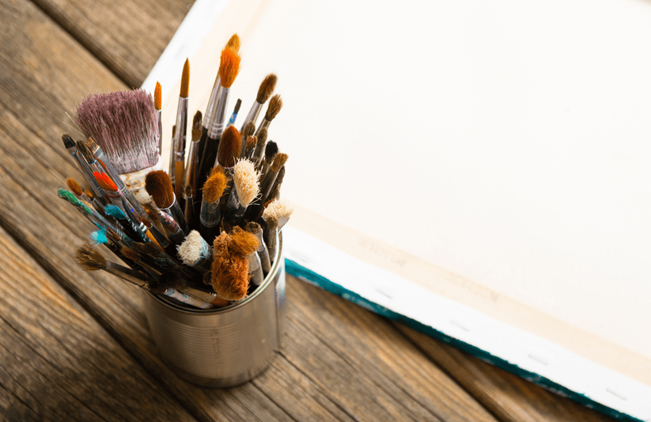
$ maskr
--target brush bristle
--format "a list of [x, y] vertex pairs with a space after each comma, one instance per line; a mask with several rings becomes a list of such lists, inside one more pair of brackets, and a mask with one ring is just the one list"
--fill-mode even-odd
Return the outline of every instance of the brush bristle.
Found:
[[247, 139], [246, 150], [249, 151], [254, 149], [257, 143], [257, 137], [253, 136], [249, 136]]
[[162, 108], [162, 88], [161, 84], [157, 80], [156, 84], [154, 96], [154, 105], [156, 110], [160, 111]]
[[234, 181], [234, 185], [241, 205], [246, 208], [257, 196], [259, 192], [259, 175], [255, 168], [255, 164], [248, 160], [240, 160], [234, 167], [233, 177]]
[[138, 253], [131, 249], [127, 247], [122, 247], [120, 251], [124, 257], [128, 259], [136, 262], [140, 260], [140, 256]]
[[216, 237], [213, 244], [214, 250], [214, 257], [212, 265], [211, 280], [215, 292], [221, 297], [228, 300], [239, 300], [245, 297], [248, 291], [249, 286], [248, 271], [248, 259], [232, 252], [230, 248], [232, 241], [231, 237], [227, 233], [223, 232], [220, 236]]
[[271, 121], [275, 118], [282, 108], [283, 105], [281, 97], [278, 93], [271, 98], [268, 107], [266, 111], [265, 118], [266, 120]]
[[151, 196], [155, 204], [160, 208], [168, 208], [174, 203], [174, 192], [169, 175], [165, 171], [152, 171], [146, 175], [145, 184], [145, 189]]
[[109, 191], [116, 192], [118, 189], [116, 185], [112, 180], [106, 173], [100, 172], [93, 172], [94, 176], [101, 188], [105, 190], [105, 191]]
[[226, 45], [226, 48], [230, 48], [234, 50], [235, 52], [239, 52], [240, 46], [240, 39], [237, 33], [234, 33], [229, 40]]
[[238, 74], [240, 62], [241, 59], [237, 51], [231, 48], [226, 48], [221, 52], [221, 57], [219, 70], [220, 82], [221, 86], [225, 88], [230, 88]]
[[263, 127], [257, 135], [257, 145], [260, 145], [261, 149], [265, 144], [267, 139], [268, 133], [267, 129]]
[[275, 215], [268, 215], [265, 217], [263, 212], [263, 219], [267, 225], [267, 229], [271, 231], [272, 232], [276, 230], [279, 224], [279, 222]]
[[246, 223], [245, 229], [246, 231], [252, 233], [252, 234], [256, 234], [260, 232], [262, 230], [261, 225], [254, 221], [250, 221]]
[[122, 211], [119, 207], [112, 204], [109, 204], [105, 206], [105, 210], [106, 214], [119, 220], [126, 220], [127, 218], [126, 214]]
[[277, 221], [282, 220], [291, 216], [293, 212], [293, 208], [287, 201], [283, 200], [274, 200], [265, 207], [263, 214], [263, 218], [267, 221], [270, 217], [274, 217]]
[[192, 130], [192, 142], [196, 142], [200, 140], [202, 133], [202, 115], [201, 111], [198, 110], [195, 114], [193, 119]]
[[91, 246], [87, 245], [83, 245], [76, 252], [75, 256], [79, 264], [84, 270], [89, 271], [97, 271], [106, 268], [106, 260], [101, 254], [94, 250]]
[[91, 138], [87, 139], [89, 140], [85, 144], [90, 153], [94, 155], [99, 149], [99, 145]]
[[231, 240], [230, 249], [233, 253], [241, 256], [246, 257], [254, 253], [257, 249], [259, 245], [259, 241], [255, 235], [244, 230], [237, 226], [233, 228], [233, 233], [231, 236]]
[[76, 146], [75, 142], [71, 136], [69, 134], [65, 133], [62, 135], [62, 139], [64, 143], [65, 148], [68, 149]]
[[164, 252], [160, 247], [153, 242], [148, 242], [146, 243], [134, 243], [132, 246], [135, 251], [139, 254], [149, 256], [156, 258], [163, 254]]
[[71, 178], [67, 178], [66, 180], [66, 184], [68, 187], [75, 195], [80, 196], [83, 194], [83, 190], [81, 188], [79, 184], [75, 179]]
[[182, 75], [180, 95], [181, 97], [186, 98], [189, 96], [190, 68], [190, 66], [189, 59], [186, 58], [186, 60], [184, 64]]
[[90, 190], [86, 190], [85, 193], [88, 198], [92, 200], [93, 198], [94, 200], [94, 193]]
[[159, 161], [158, 146], [158, 126], [156, 122], [155, 108], [152, 96], [141, 89], [131, 91], [120, 91], [107, 94], [93, 94], [83, 100], [77, 108], [76, 121], [81, 130], [87, 138], [91, 137], [99, 144], [119, 174], [129, 173], [153, 166]]
[[284, 166], [288, 159], [288, 155], [283, 153], [280, 153], [275, 156], [271, 168], [273, 172], [279, 172], [282, 167]]
[[87, 163], [91, 163], [97, 160], [95, 158], [93, 155], [82, 141], [77, 141], [76, 144], [78, 152], [83, 156]]
[[278, 147], [276, 142], [272, 141], [271, 141], [266, 145], [265, 150], [265, 161], [270, 164], [272, 163], [275, 157], [278, 152]]
[[248, 137], [253, 135], [255, 131], [255, 126], [254, 122], [250, 121], [244, 127], [242, 131], [242, 139], [248, 139]]
[[241, 138], [239, 133], [235, 126], [231, 125], [223, 132], [218, 149], [218, 163], [222, 166], [228, 168], [233, 167], [240, 155], [241, 149]]
[[184, 264], [191, 266], [197, 262], [201, 255], [201, 251], [202, 245], [205, 242], [199, 232], [193, 229], [186, 237], [185, 241], [177, 248], [179, 257]]
[[219, 171], [214, 171], [209, 177], [205, 183], [203, 187], [203, 195], [205, 200], [209, 203], [213, 203], [217, 201], [222, 195], [226, 187], [227, 183], [227, 179], [224, 173]]
[[265, 77], [260, 86], [257, 95], [256, 101], [261, 104], [265, 103], [273, 93], [277, 80], [277, 76], [272, 73]]

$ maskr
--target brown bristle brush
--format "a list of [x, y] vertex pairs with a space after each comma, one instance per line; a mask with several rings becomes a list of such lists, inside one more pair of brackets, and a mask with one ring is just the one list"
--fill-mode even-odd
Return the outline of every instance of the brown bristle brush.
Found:
[[[220, 145], [223, 131], [224, 132], [226, 108], [230, 89], [239, 72], [240, 60], [239, 54], [233, 49], [227, 47], [222, 51], [219, 70], [220, 88], [211, 110], [207, 111], [210, 120], [206, 123], [206, 119], [204, 119], [204, 125], [207, 129], [207, 135], [206, 140], [201, 152], [201, 161], [198, 179], [199, 184], [203, 184], [207, 178], [208, 174], [216, 162], [218, 149]], [[239, 148], [237, 151], [239, 156]]]
[[227, 185], [227, 178], [220, 168], [215, 168], [206, 182], [203, 187], [203, 194], [199, 218], [200, 226], [200, 233], [207, 242], [211, 243], [219, 233], [219, 228], [221, 220], [220, 199]]
[[267, 129], [262, 129], [256, 136], [256, 145], [253, 154], [252, 159], [256, 164], [261, 162], [266, 145], [267, 135], [268, 134]]
[[183, 190], [185, 171], [184, 167], [185, 163], [186, 140], [187, 132], [187, 122], [189, 94], [190, 68], [189, 60], [186, 59], [183, 69], [176, 121], [175, 125], [177, 129], [171, 145], [170, 157], [169, 176], [173, 185], [177, 200], [180, 206], [184, 207]]
[[277, 144], [273, 141], [271, 141], [266, 144], [265, 148], [264, 159], [259, 162], [257, 167], [262, 177], [267, 173], [274, 160], [274, 159], [277, 154], [279, 150]]
[[213, 245], [214, 257], [212, 266], [211, 277], [213, 288], [218, 295], [228, 300], [240, 300], [246, 297], [249, 287], [249, 277], [248, 270], [249, 264], [247, 256], [252, 253], [257, 249], [257, 240], [254, 236], [255, 243], [244, 241], [234, 243], [232, 237], [223, 231], [219, 236], [215, 238]]
[[231, 125], [223, 133], [219, 146], [217, 158], [216, 162], [214, 164], [215, 166], [219, 165], [225, 169], [232, 169], [235, 165], [238, 158], [240, 158], [241, 144], [241, 138], [237, 129]]
[[[154, 171], [147, 174], [145, 181], [146, 190], [151, 196], [155, 204], [163, 212], [160, 214], [167, 214], [175, 221], [179, 229], [182, 233], [182, 239], [189, 232], [184, 215], [176, 200], [171, 181], [168, 175], [163, 171]], [[161, 221], [165, 227], [166, 223], [167, 222]], [[166, 226], [166, 232], [169, 232]], [[176, 229], [173, 231], [178, 233]]]
[[263, 177], [260, 183], [260, 197], [246, 210], [245, 219], [251, 221], [257, 220], [261, 215], [262, 207], [268, 200], [275, 181], [280, 170], [284, 166], [288, 159], [288, 155], [283, 153], [277, 153], [273, 162], [268, 171]]
[[272, 73], [265, 77], [260, 86], [257, 95], [256, 100], [253, 104], [242, 126], [242, 130], [244, 129], [245, 125], [251, 122], [255, 124], [263, 105], [269, 98], [273, 93], [277, 80], [277, 76]]
[[259, 244], [257, 251], [258, 255], [260, 259], [262, 269], [264, 275], [268, 274], [271, 269], [271, 263], [267, 247], [263, 240], [263, 230], [261, 226], [256, 222], [251, 222], [246, 223], [245, 229], [246, 231], [255, 235], [258, 240]]
[[66, 179], [66, 184], [70, 191], [71, 191], [80, 199], [91, 205], [92, 201], [85, 193], [82, 189], [78, 182], [74, 179], [70, 177]]
[[[253, 149], [249, 147], [249, 137], [253, 137], [255, 130], [255, 125], [252, 121], [244, 125], [241, 131], [241, 139], [242, 147], [240, 156], [243, 158], [250, 158], [250, 154], [252, 153]], [[252, 146], [255, 147], [255, 144]]]
[[276, 94], [271, 99], [267, 108], [265, 116], [257, 130], [256, 136], [263, 129], [267, 129], [280, 111], [283, 105], [282, 100], [280, 95]]
[[186, 202], [185, 207], [185, 214], [186, 220], [190, 229], [194, 230], [198, 229], [199, 225], [197, 217], [199, 213], [201, 202], [196, 200], [198, 196], [197, 193], [197, 174], [199, 163], [198, 147], [202, 131], [202, 113], [198, 110], [194, 115], [192, 127], [192, 135], [188, 159], [188, 163], [184, 180], [184, 194]]

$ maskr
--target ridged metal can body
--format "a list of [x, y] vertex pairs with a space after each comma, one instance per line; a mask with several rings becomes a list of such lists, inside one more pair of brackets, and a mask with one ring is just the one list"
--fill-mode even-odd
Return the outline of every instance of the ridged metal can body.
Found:
[[282, 238], [279, 236], [280, 247], [271, 270], [259, 287], [246, 299], [226, 307], [203, 310], [186, 307], [168, 299], [145, 292], [145, 308], [151, 332], [164, 361], [178, 376], [194, 384], [206, 387], [222, 388], [238, 385], [248, 381], [261, 373], [269, 366], [280, 347], [283, 333], [285, 306], [285, 273], [282, 252]]

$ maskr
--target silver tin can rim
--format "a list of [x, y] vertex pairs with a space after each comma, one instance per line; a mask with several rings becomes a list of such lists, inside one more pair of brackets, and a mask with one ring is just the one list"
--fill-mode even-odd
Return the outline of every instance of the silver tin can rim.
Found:
[[265, 290], [272, 281], [278, 269], [279, 261], [283, 247], [283, 241], [282, 232], [278, 232], [278, 245], [271, 269], [261, 284], [255, 290], [252, 294], [241, 300], [220, 308], [203, 309], [187, 307], [174, 302], [165, 296], [156, 295], [148, 291], [144, 291], [161, 304], [176, 311], [191, 314], [219, 314], [234, 311], [244, 306], [248, 303], [252, 301]]

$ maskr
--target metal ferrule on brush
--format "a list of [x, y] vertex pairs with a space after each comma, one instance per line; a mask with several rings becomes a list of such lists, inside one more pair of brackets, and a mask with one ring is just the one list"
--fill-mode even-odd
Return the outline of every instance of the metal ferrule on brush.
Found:
[[228, 98], [230, 88], [221, 87], [218, 97], [217, 101], [214, 108], [215, 111], [210, 122], [210, 126], [208, 128], [208, 136], [213, 139], [220, 139], [222, 134], [225, 127], [225, 117]]
[[220, 201], [218, 200], [213, 203], [208, 202], [203, 198], [202, 202], [200, 214], [200, 220], [201, 226], [211, 229], [217, 227], [221, 221], [220, 205]]
[[[173, 186], [175, 186], [176, 178], [176, 168], [175, 163], [184, 161], [185, 157], [186, 138], [187, 126], [188, 98], [183, 97], [179, 97], [176, 124], [176, 131], [172, 142], [170, 160], [170, 164], [168, 173]], [[183, 175], [179, 175], [181, 178]]]
[[162, 225], [169, 240], [174, 243], [178, 245], [182, 244], [185, 239], [185, 235], [183, 231], [175, 219], [170, 215], [164, 212], [159, 212], [158, 218]]
[[248, 114], [241, 127], [240, 132], [242, 132], [247, 123], [252, 122], [255, 124], [262, 108], [263, 104], [259, 103], [255, 101], [252, 106]]
[[203, 127], [208, 128], [210, 127], [213, 117], [218, 99], [222, 88], [220, 84], [220, 78], [221, 77], [217, 76], [216, 80], [211, 92], [206, 110], [203, 121]]
[[171, 206], [167, 208], [159, 208], [162, 212], [166, 213], [174, 219], [185, 235], [189, 234], [189, 230], [185, 218], [184, 213], [179, 205], [175, 194], [173, 194], [174, 198]]
[[257, 250], [257, 254], [259, 255], [260, 260], [262, 269], [265, 275], [268, 274], [271, 268], [271, 264], [268, 250], [263, 239], [262, 229], [254, 233], [259, 242], [259, 246]]
[[263, 273], [261, 266], [261, 260], [257, 252], [255, 252], [248, 256], [249, 268], [250, 281], [253, 285], [258, 286], [261, 284], [264, 278]]

